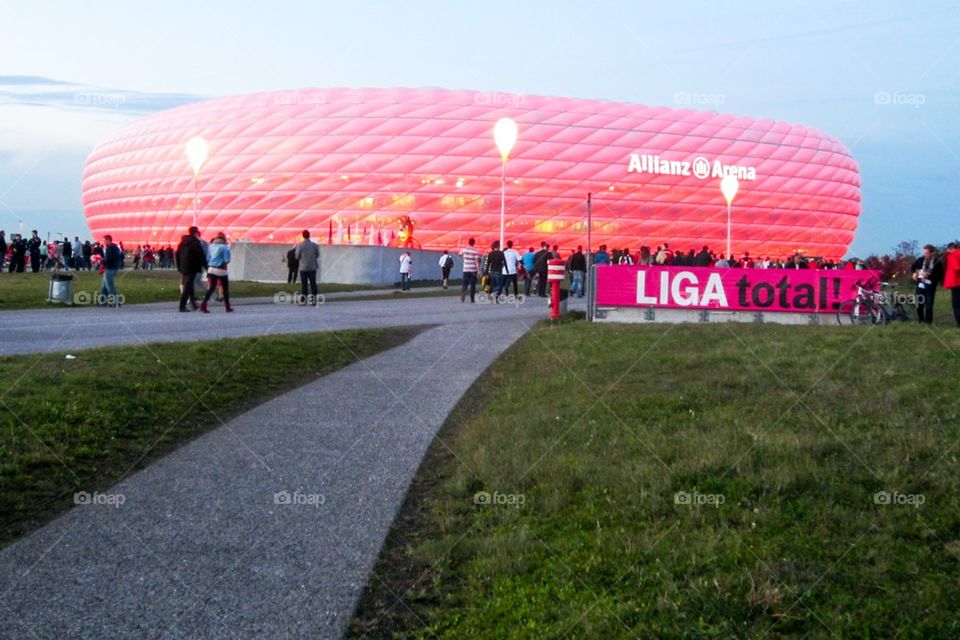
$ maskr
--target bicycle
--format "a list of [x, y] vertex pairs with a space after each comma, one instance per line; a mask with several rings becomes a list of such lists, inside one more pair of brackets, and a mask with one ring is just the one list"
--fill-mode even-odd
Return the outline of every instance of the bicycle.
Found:
[[913, 319], [903, 304], [901, 297], [898, 293], [898, 285], [893, 282], [881, 282], [880, 303], [884, 310], [886, 323], [897, 321], [907, 322]]
[[857, 294], [855, 298], [842, 302], [837, 311], [837, 322], [842, 326], [874, 324], [886, 324], [889, 320], [883, 303], [884, 297], [879, 288], [873, 288], [877, 281], [871, 280], [864, 284], [858, 280], [855, 284], [857, 288]]

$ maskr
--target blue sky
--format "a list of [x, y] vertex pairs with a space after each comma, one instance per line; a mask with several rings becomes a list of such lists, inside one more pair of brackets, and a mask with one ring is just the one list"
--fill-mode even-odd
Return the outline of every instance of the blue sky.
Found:
[[693, 2], [434, 1], [376, 2], [256, 2], [205, 0], [156, 2], [5, 0], [0, 33], [0, 220], [0, 229], [15, 230], [18, 224], [71, 235], [87, 233], [79, 200], [83, 160], [92, 147], [115, 129], [153, 111], [204, 97], [303, 87], [441, 87], [607, 99], [677, 107], [688, 95], [698, 108], [804, 123], [841, 139], [861, 165], [864, 210], [851, 254], [885, 251], [902, 239], [941, 242], [960, 236], [956, 180], [960, 170], [960, 3], [948, 2], [851, 1]]

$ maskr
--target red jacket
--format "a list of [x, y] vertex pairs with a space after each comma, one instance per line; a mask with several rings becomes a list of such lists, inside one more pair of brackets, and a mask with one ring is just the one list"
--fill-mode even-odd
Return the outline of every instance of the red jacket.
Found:
[[948, 252], [945, 257], [945, 267], [944, 288], [953, 288], [960, 287], [960, 249], [955, 249]]

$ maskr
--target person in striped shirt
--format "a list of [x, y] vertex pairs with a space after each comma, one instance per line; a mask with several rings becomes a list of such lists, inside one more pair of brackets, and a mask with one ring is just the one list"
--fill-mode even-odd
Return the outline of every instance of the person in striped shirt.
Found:
[[475, 238], [468, 239], [468, 246], [459, 251], [463, 261], [463, 275], [461, 293], [461, 302], [465, 301], [467, 289], [469, 287], [471, 304], [475, 302], [475, 295], [479, 269], [480, 267], [480, 253], [475, 247]]

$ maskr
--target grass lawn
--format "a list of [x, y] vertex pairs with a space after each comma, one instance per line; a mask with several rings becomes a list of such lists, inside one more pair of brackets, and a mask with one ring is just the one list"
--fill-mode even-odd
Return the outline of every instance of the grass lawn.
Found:
[[[73, 504], [73, 492], [103, 489], [201, 433], [216, 427], [231, 417], [270, 398], [379, 351], [396, 346], [413, 336], [414, 330], [358, 330], [144, 346], [103, 348], [76, 352], [76, 359], [68, 360], [63, 353], [0, 358], [0, 509], [3, 513], [0, 545], [33, 529]], [[304, 362], [313, 364], [305, 372]]]
[[572, 322], [538, 326], [497, 361], [464, 397], [428, 454], [378, 562], [351, 627], [351, 637], [474, 638], [960, 638], [960, 465], [960, 334], [941, 305], [941, 325], [931, 330], [911, 324], [849, 329], [763, 325], [607, 325]]
[[[123, 295], [126, 304], [158, 302], [175, 302], [179, 297], [179, 274], [173, 270], [136, 271], [127, 269], [118, 273], [116, 280], [118, 292]], [[53, 308], [63, 306], [47, 302], [50, 274], [42, 272], [36, 274], [30, 273], [10, 274], [5, 272], [0, 274], [0, 310], [31, 308]], [[263, 296], [272, 296], [280, 291], [289, 292], [299, 291], [299, 285], [288, 285], [284, 283], [264, 283], [230, 280], [231, 298]], [[97, 294], [100, 286], [100, 275], [91, 271], [71, 272], [74, 277], [73, 286], [74, 295], [84, 291], [89, 298]], [[379, 289], [383, 286], [322, 283], [318, 285], [319, 293]], [[413, 281], [413, 287], [436, 286], [439, 281]]]

